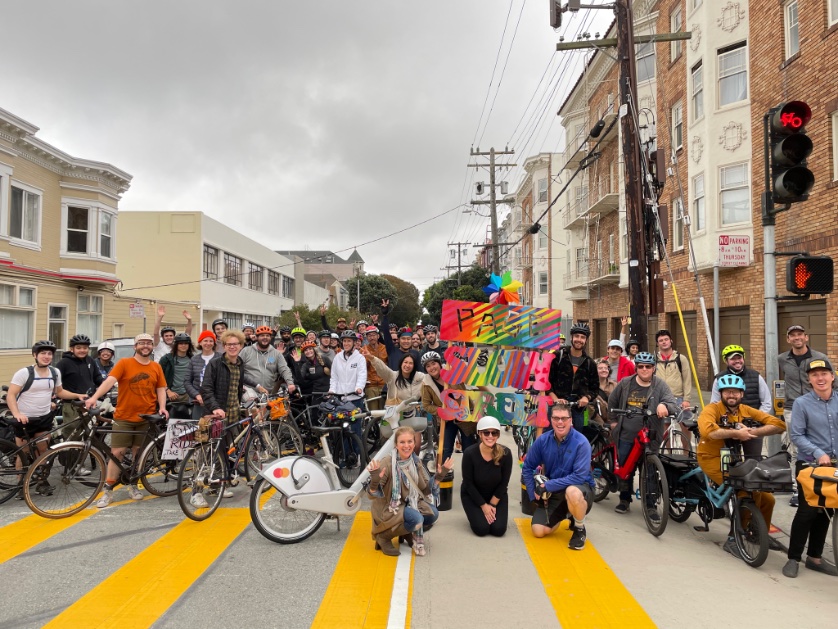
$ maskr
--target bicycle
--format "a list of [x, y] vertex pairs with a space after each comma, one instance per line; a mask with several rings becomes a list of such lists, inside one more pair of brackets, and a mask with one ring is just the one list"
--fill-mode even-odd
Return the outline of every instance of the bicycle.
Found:
[[[23, 499], [23, 480], [27, 470], [32, 462], [40, 456], [41, 452], [38, 446], [56, 439], [60, 440], [60, 428], [54, 427], [50, 431], [40, 437], [28, 439], [25, 444], [18, 446], [16, 442], [5, 439], [0, 439], [0, 504], [4, 503], [17, 494]], [[0, 416], [0, 422], [11, 430], [18, 421], [10, 416]], [[48, 486], [40, 485], [41, 479], [37, 477], [35, 491], [49, 491]]]
[[[261, 470], [251, 492], [249, 505], [251, 518], [256, 529], [266, 538], [276, 543], [285, 544], [298, 543], [312, 536], [320, 527], [327, 517], [352, 516], [360, 509], [362, 493], [370, 475], [365, 466], [349, 488], [342, 488], [338, 473], [340, 469], [333, 457], [330, 444], [345, 431], [342, 425], [312, 426], [313, 431], [319, 434], [323, 453], [322, 459], [304, 455], [281, 458], [266, 469]], [[392, 435], [374, 457], [379, 461], [393, 451], [394, 441]], [[403, 402], [391, 411], [398, 414], [407, 403]]]
[[[417, 424], [422, 416], [422, 408], [416, 399], [411, 400], [405, 400], [403, 404], [386, 406], [383, 411], [368, 411], [370, 417], [365, 421], [365, 425], [362, 442], [367, 448], [367, 460], [373, 457], [381, 444], [382, 434], [392, 434], [392, 431], [399, 427], [405, 419], [416, 419]], [[438, 432], [431, 416], [425, 416], [425, 425], [422, 430], [416, 429], [422, 435], [419, 456], [429, 474], [435, 471], [438, 446]], [[395, 411], [401, 406], [402, 411]], [[382, 427], [383, 423], [387, 427]]]
[[[147, 437], [150, 441], [143, 447], [137, 461], [126, 464], [115, 457], [103, 438], [104, 434], [117, 434], [128, 432], [111, 429], [105, 430], [103, 426], [111, 421], [101, 417], [101, 408], [86, 409], [83, 402], [73, 402], [79, 409], [79, 440], [68, 441], [51, 446], [28, 467], [23, 481], [24, 499], [31, 510], [42, 517], [53, 519], [65, 518], [80, 512], [92, 503], [102, 490], [106, 479], [107, 461], [113, 461], [119, 468], [119, 484], [127, 485], [142, 482], [146, 489], [157, 495], [174, 495], [172, 490], [160, 494], [150, 488], [155, 485], [150, 479], [155, 473], [154, 462], [156, 458], [157, 438], [166, 435], [159, 425], [165, 422], [164, 416], [157, 414], [140, 414], [140, 418], [149, 422]], [[57, 481], [52, 492], [32, 492], [39, 482], [47, 482], [52, 474]]]
[[688, 451], [692, 451], [692, 441], [690, 432], [684, 432], [685, 422], [691, 422], [694, 418], [698, 407], [693, 407], [686, 409], [681, 409], [665, 429], [659, 449], [659, 453], [664, 453], [677, 454]]
[[595, 483], [594, 501], [602, 501], [609, 493], [618, 491], [619, 481], [628, 481], [633, 475], [635, 470], [639, 470], [639, 497], [643, 505], [644, 520], [650, 533], [655, 536], [660, 536], [667, 526], [669, 515], [669, 490], [665, 470], [657, 454], [652, 450], [649, 420], [656, 415], [647, 408], [631, 408], [627, 409], [609, 409], [613, 417], [638, 415], [642, 417], [643, 424], [624, 463], [620, 464], [616, 443], [604, 436], [604, 428], [595, 423], [591, 425], [599, 432], [594, 437], [597, 447], [592, 450], [591, 465]]

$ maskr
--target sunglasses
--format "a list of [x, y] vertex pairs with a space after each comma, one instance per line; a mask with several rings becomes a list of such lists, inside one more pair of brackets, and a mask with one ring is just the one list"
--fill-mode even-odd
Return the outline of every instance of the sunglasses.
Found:
[[641, 364], [636, 364], [636, 369], [654, 369], [656, 365]]
[[483, 430], [485, 431], [481, 431], [481, 434], [488, 436], [495, 437], [499, 437], [500, 433], [500, 431], [496, 430]]

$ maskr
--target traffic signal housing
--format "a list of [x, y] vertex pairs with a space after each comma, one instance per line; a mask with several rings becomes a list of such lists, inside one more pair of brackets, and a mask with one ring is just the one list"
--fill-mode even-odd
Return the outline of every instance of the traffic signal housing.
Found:
[[813, 142], [806, 133], [806, 125], [811, 119], [811, 110], [807, 103], [800, 101], [790, 101], [778, 105], [769, 112], [770, 138], [771, 193], [775, 203], [782, 204], [805, 201], [814, 184], [814, 175], [807, 167], [807, 158], [813, 151]]
[[800, 295], [828, 294], [834, 291], [834, 269], [833, 258], [826, 256], [812, 256], [800, 255], [792, 257], [788, 264], [786, 278], [787, 290], [792, 293]]

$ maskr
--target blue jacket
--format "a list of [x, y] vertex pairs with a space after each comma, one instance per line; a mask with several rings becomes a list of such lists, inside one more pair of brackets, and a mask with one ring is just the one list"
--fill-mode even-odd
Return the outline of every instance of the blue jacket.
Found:
[[591, 472], [591, 446], [587, 439], [578, 431], [572, 428], [563, 442], [558, 443], [552, 430], [546, 430], [531, 446], [526, 455], [522, 471], [522, 476], [531, 500], [535, 500], [533, 477], [538, 467], [543, 465], [542, 472], [549, 480], [546, 484], [547, 491], [554, 492], [562, 491], [571, 485], [578, 485], [586, 483], [593, 486], [593, 478]]

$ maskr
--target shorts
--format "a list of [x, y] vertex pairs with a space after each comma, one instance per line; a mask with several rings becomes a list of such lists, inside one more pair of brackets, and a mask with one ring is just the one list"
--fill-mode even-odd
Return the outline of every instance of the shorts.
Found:
[[149, 422], [144, 420], [139, 422], [135, 422], [124, 420], [113, 420], [113, 432], [111, 436], [111, 448], [117, 448], [140, 447], [146, 443], [148, 439], [148, 434]]
[[[548, 502], [546, 510], [543, 505], [543, 501], [539, 501], [539, 506], [537, 507], [533, 516], [531, 524], [546, 526], [552, 529], [559, 524], [562, 520], [567, 519], [569, 512], [567, 502], [565, 498], [566, 489], [552, 494]], [[586, 514], [590, 512], [593, 502], [593, 490], [591, 486], [587, 484], [570, 485], [577, 488], [582, 492], [587, 504]]]
[[46, 415], [32, 418], [28, 418], [28, 422], [25, 425], [18, 422], [13, 423], [14, 437], [21, 439], [28, 439], [33, 437], [37, 434], [51, 431], [53, 428], [53, 412]]

